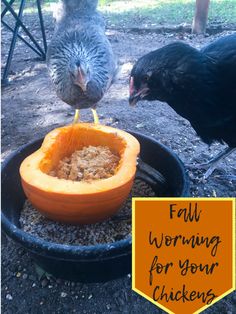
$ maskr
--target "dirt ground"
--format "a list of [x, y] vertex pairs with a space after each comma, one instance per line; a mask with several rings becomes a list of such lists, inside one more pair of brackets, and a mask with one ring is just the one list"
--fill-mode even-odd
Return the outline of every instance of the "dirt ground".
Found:
[[[101, 102], [98, 108], [101, 123], [128, 130], [134, 130], [153, 137], [173, 150], [185, 163], [206, 161], [224, 148], [219, 144], [215, 144], [210, 147], [201, 142], [188, 122], [176, 114], [167, 104], [158, 102], [142, 102], [135, 108], [129, 108], [128, 103], [128, 77], [133, 64], [139, 57], [150, 51], [163, 46], [175, 40], [182, 40], [198, 48], [212, 41], [217, 37], [223, 36], [227, 32], [207, 37], [194, 37], [189, 34], [179, 33], [173, 34], [143, 33], [135, 33], [108, 29], [107, 33], [115, 53], [119, 60], [121, 69], [119, 78]], [[33, 264], [27, 252], [2, 235], [2, 309], [3, 313], [123, 313], [164, 313], [132, 291], [130, 275], [120, 279], [102, 284], [88, 284], [74, 283], [52, 278], [43, 278], [39, 280]], [[11, 69], [10, 85], [2, 89], [2, 160], [18, 147], [32, 140], [43, 136], [54, 128], [70, 123], [73, 118], [74, 111], [57, 98], [49, 79], [45, 62], [40, 61], [24, 44], [18, 41]], [[192, 196], [215, 196], [236, 197], [236, 186], [235, 181], [223, 180], [216, 177], [222, 174], [236, 174], [235, 165], [236, 154], [233, 154], [224, 161], [207, 181], [202, 180], [203, 170], [189, 171]], [[223, 313], [228, 314], [236, 312], [236, 293], [233, 293], [203, 313]], [[2, 44], [3, 66], [11, 36], [4, 28], [2, 34]], [[49, 41], [53, 31], [51, 16], [46, 17], [46, 30]], [[82, 121], [92, 121], [92, 113], [89, 110], [82, 112]], [[39, 35], [37, 20], [33, 18], [30, 22], [35, 34]]]

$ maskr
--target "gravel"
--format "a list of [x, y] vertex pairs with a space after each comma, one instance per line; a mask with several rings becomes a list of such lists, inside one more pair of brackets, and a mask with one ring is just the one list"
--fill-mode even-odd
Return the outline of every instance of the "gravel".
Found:
[[24, 231], [48, 241], [50, 241], [62, 244], [79, 245], [93, 245], [114, 242], [128, 237], [131, 233], [131, 200], [133, 196], [155, 196], [154, 191], [144, 182], [137, 179], [134, 183], [132, 190], [127, 200], [121, 209], [112, 217], [104, 222], [88, 225], [69, 225], [53, 221], [41, 215], [31, 204], [28, 200], [25, 203], [22, 210], [20, 220], [21, 227]]
[[47, 280], [49, 279], [45, 278], [41, 281], [41, 286], [44, 287], [48, 286], [49, 281]]
[[12, 294], [7, 294], [6, 297], [7, 300], [12, 300], [14, 298], [10, 295]]

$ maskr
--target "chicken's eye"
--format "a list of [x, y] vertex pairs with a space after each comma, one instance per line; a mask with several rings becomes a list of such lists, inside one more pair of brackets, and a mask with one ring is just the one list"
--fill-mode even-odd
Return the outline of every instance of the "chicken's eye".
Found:
[[148, 82], [150, 79], [152, 75], [152, 73], [153, 72], [149, 71], [147, 73], [143, 75], [143, 80], [144, 82]]
[[147, 73], [143, 75], [143, 82], [148, 82], [152, 75], [152, 71], [150, 70], [147, 71], [149, 72], [145, 72]]
[[148, 76], [150, 75], [145, 74], [143, 77], [143, 81], [146, 82], [148, 81], [150, 77]]

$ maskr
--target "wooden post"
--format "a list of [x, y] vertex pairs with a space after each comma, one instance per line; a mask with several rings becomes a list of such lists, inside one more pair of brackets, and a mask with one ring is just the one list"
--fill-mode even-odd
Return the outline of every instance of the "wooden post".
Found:
[[196, 0], [195, 14], [192, 27], [192, 33], [201, 34], [205, 33], [208, 15], [208, 12], [210, 0]]

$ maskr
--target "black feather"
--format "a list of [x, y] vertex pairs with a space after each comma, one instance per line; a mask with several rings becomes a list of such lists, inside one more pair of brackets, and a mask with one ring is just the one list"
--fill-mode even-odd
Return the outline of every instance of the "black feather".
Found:
[[140, 58], [133, 68], [131, 74], [134, 79], [134, 85], [136, 91], [143, 85], [142, 76], [150, 70], [152, 74], [147, 84], [150, 91], [143, 99], [150, 100], [157, 100], [165, 101], [179, 114], [190, 121], [192, 126], [203, 141], [209, 144], [215, 141], [225, 142], [231, 147], [236, 147], [236, 33], [219, 39], [199, 51], [188, 45], [180, 42], [173, 43], [150, 53]]

